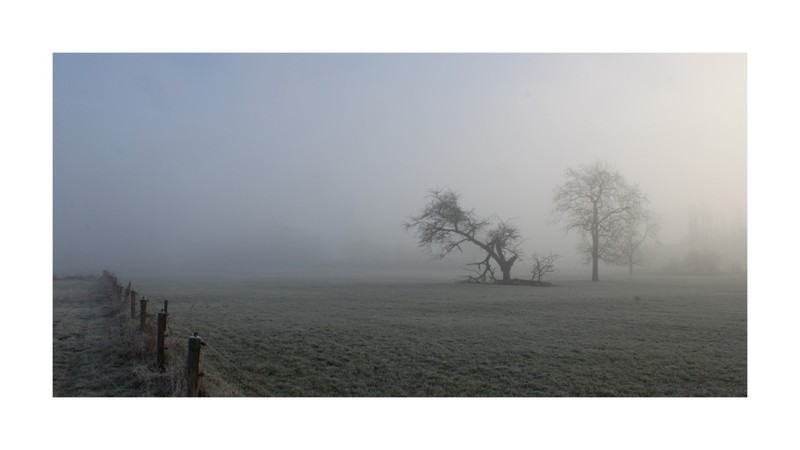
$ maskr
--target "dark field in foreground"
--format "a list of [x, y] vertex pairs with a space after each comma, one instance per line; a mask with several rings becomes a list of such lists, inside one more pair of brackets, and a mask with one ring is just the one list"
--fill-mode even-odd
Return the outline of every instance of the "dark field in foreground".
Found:
[[203, 363], [221, 373], [242, 395], [261, 396], [747, 396], [747, 277], [743, 276], [693, 277], [622, 277], [600, 283], [560, 281], [554, 287], [497, 286], [423, 282], [277, 280], [261, 278], [209, 278], [132, 281], [155, 304], [169, 298], [172, 345], [184, 345], [188, 330], [198, 331], [211, 347], [203, 352]]

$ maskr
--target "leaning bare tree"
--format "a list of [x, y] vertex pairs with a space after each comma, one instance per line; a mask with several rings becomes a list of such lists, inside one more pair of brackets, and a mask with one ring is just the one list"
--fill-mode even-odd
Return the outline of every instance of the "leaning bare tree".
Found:
[[606, 259], [611, 262], [619, 265], [628, 266], [629, 275], [633, 275], [633, 266], [641, 264], [645, 261], [645, 254], [644, 250], [648, 243], [656, 241], [660, 227], [658, 219], [649, 211], [643, 207], [638, 210], [633, 210], [625, 214], [622, 219], [620, 229], [608, 247]]
[[[467, 210], [460, 205], [458, 194], [450, 190], [435, 189], [429, 193], [429, 201], [418, 215], [412, 216], [403, 224], [406, 231], [413, 230], [418, 239], [418, 245], [431, 251], [435, 258], [443, 259], [455, 250], [462, 251], [462, 244], [470, 244], [476, 246], [485, 252], [485, 259], [472, 264], [477, 266], [476, 275], [470, 277], [470, 281], [507, 283], [511, 282], [511, 268], [521, 255], [520, 247], [522, 240], [519, 230], [515, 225], [501, 221], [494, 225], [491, 220], [481, 218], [472, 210]], [[494, 263], [502, 274], [502, 280], [495, 279]]]
[[578, 248], [587, 256], [587, 261], [592, 261], [592, 281], [599, 281], [598, 263], [602, 259], [606, 259], [610, 243], [619, 235], [624, 224], [625, 215], [641, 209], [646, 198], [636, 186], [629, 184], [621, 174], [603, 162], [596, 162], [588, 166], [583, 166], [576, 170], [569, 167], [565, 172], [565, 181], [555, 189], [553, 214], [557, 220], [563, 222], [566, 230], [577, 230], [581, 235], [582, 241]]

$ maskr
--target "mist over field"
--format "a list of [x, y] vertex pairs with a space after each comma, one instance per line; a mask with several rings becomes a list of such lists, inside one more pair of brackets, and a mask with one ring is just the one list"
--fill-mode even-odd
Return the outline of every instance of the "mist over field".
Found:
[[[662, 225], [657, 244], [652, 244], [644, 270], [657, 271], [683, 263], [691, 250], [710, 250], [717, 254], [719, 271], [741, 271], [747, 268], [746, 55], [740, 54], [55, 54], [53, 58], [53, 269], [56, 274], [97, 273], [107, 268], [127, 277], [137, 274], [327, 272], [333, 271], [429, 274], [453, 279], [463, 273], [463, 264], [481, 256], [470, 248], [435, 262], [401, 225], [424, 206], [431, 188], [448, 188], [460, 194], [462, 204], [483, 217], [510, 221], [519, 227], [525, 258], [537, 251], [558, 253], [559, 275], [584, 280], [590, 273], [577, 249], [580, 237], [552, 220], [553, 193], [567, 170], [603, 160], [642, 190]], [[531, 278], [528, 259], [513, 266], [514, 277]], [[601, 273], [624, 273], [625, 268], [602, 264]]]

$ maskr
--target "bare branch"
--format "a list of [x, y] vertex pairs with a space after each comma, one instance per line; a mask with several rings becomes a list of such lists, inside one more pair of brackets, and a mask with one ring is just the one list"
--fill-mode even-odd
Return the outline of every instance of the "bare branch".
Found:
[[620, 265], [627, 265], [631, 274], [633, 273], [633, 266], [643, 263], [645, 259], [644, 250], [647, 243], [657, 241], [660, 224], [657, 218], [647, 210], [642, 208], [625, 214], [619, 224], [618, 232], [608, 241], [607, 251], [604, 256], [607, 261]]
[[475, 275], [466, 275], [466, 281], [472, 283], [486, 284], [489, 283], [496, 283], [495, 273], [493, 268], [490, 263], [491, 255], [487, 255], [483, 261], [479, 261], [467, 264], [467, 266], [477, 266], [474, 270]]
[[535, 252], [532, 256], [532, 269], [531, 271], [532, 275], [531, 280], [534, 281], [541, 282], [542, 277], [547, 274], [556, 272], [555, 262], [560, 256], [551, 252], [546, 255], [540, 255]]

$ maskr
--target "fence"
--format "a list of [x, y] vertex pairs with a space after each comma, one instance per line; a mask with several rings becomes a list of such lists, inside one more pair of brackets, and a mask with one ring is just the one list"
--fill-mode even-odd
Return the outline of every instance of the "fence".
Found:
[[[267, 391], [234, 364], [233, 360], [210, 345], [204, 337], [199, 336], [199, 333], [175, 321], [168, 312], [169, 300], [163, 300], [163, 308], [155, 314], [148, 314], [148, 303], [152, 300], [133, 289], [131, 281], [124, 288], [119, 282], [118, 277], [105, 269], [101, 278], [110, 291], [112, 300], [122, 308], [129, 301], [131, 320], [137, 320], [136, 307], [138, 297], [139, 323], [138, 329], [143, 336], [152, 330], [155, 334], [155, 355], [154, 368], [165, 373], [169, 360], [173, 363], [180, 363], [166, 354], [166, 339], [169, 335], [173, 325], [187, 333], [187, 352], [183, 368], [185, 372], [185, 395], [191, 397], [206, 395], [201, 384], [205, 373], [201, 370], [201, 354], [204, 347], [216, 358], [220, 365], [235, 382], [241, 392], [245, 389], [261, 397], [269, 396]], [[155, 327], [148, 326], [154, 319]]]

